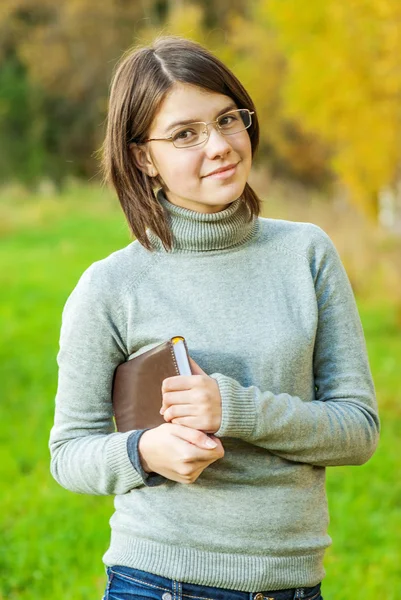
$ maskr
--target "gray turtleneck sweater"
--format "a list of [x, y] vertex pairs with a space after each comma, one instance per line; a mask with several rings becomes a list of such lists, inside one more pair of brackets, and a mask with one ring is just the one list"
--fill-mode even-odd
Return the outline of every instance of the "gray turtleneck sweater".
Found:
[[[363, 332], [352, 290], [336, 249], [327, 234], [316, 225], [258, 217], [249, 222], [246, 206], [238, 199], [219, 213], [203, 214], [175, 206], [159, 194], [174, 235], [174, 251], [166, 252], [157, 236], [147, 231], [156, 251], [149, 252], [137, 241], [91, 265], [83, 274], [64, 306], [58, 356], [59, 374], [54, 425], [50, 435], [51, 471], [60, 484], [77, 493], [115, 494], [115, 512], [111, 519], [111, 543], [103, 558], [106, 565], [126, 565], [177, 580], [246, 591], [316, 585], [324, 576], [323, 556], [332, 539], [327, 535], [328, 515], [325, 487], [325, 467], [335, 465], [360, 465], [369, 459], [377, 445], [379, 426], [376, 401]], [[111, 398], [112, 376], [117, 365], [175, 335], [185, 336], [191, 357], [219, 384], [222, 401], [222, 424], [216, 435], [221, 438], [226, 455], [206, 468], [194, 484], [182, 484], [143, 472], [136, 450], [140, 432], [114, 433]]]

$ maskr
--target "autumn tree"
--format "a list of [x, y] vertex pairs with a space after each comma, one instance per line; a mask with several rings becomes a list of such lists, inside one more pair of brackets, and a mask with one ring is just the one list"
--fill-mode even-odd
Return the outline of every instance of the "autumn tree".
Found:
[[276, 33], [277, 44], [286, 59], [286, 75], [283, 87], [283, 95], [286, 115], [302, 122], [309, 131], [316, 132], [334, 148], [331, 164], [350, 191], [350, 197], [369, 214], [376, 217], [378, 193], [384, 185], [395, 185], [399, 172], [401, 145], [401, 3], [397, 0], [325, 0], [309, 0], [307, 10], [299, 10], [299, 3], [294, 0], [259, 0], [259, 6], [265, 11]]
[[219, 56], [229, 65], [251, 94], [256, 106], [261, 127], [260, 162], [265, 164], [276, 175], [300, 180], [307, 184], [322, 185], [330, 180], [331, 175], [328, 165], [329, 149], [320, 136], [305, 127], [302, 119], [287, 114], [282, 92], [286, 74], [286, 59], [277, 42], [277, 36], [270, 16], [263, 5], [255, 4], [250, 15], [245, 18], [239, 15], [233, 15], [229, 22], [225, 45], [218, 49]]
[[45, 174], [61, 182], [66, 172], [81, 176], [93, 175], [97, 168], [94, 151], [101, 141], [107, 105], [108, 89], [113, 66], [126, 48], [134, 42], [144, 16], [140, 4], [121, 0], [105, 0], [95, 4], [89, 0], [61, 0], [56, 3], [49, 0], [3, 0], [0, 16], [0, 83], [2, 90], [2, 100], [0, 106], [0, 134], [10, 150], [0, 161], [0, 173], [4, 178], [9, 170], [26, 180]]

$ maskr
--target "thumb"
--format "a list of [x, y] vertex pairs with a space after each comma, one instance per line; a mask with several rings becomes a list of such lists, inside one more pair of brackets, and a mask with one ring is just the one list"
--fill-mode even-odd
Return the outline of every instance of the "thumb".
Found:
[[195, 375], [207, 375], [195, 361], [189, 356], [189, 360], [192, 374]]
[[213, 448], [222, 447], [222, 445], [221, 440], [212, 434], [208, 434], [204, 432], [204, 436], [201, 442], [202, 446], [208, 448]]
[[215, 448], [220, 444], [215, 440], [218, 440], [218, 438], [215, 438], [208, 435], [206, 435], [206, 437], [203, 441], [204, 446], [208, 448]]

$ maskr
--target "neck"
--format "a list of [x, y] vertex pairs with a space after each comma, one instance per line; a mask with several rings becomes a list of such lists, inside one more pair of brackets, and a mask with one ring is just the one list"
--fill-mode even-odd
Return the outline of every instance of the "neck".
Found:
[[[244, 244], [254, 236], [259, 228], [259, 224], [256, 216], [250, 220], [250, 212], [241, 197], [235, 200], [221, 211], [214, 213], [202, 213], [178, 206], [169, 202], [165, 196], [162, 190], [158, 190], [157, 199], [164, 208], [173, 237], [173, 243], [172, 252], [204, 252], [232, 248]], [[149, 228], [147, 234], [152, 246], [158, 251], [166, 252], [162, 242]]]

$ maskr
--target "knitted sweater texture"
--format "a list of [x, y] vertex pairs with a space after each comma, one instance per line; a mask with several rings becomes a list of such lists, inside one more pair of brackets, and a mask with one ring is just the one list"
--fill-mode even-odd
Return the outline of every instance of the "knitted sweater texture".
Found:
[[[219, 213], [203, 214], [173, 205], [159, 193], [174, 236], [174, 250], [168, 253], [154, 234], [147, 230], [155, 251], [150, 253], [137, 240], [95, 263], [83, 273], [63, 309], [58, 360], [59, 372], [54, 425], [50, 434], [51, 472], [60, 485], [78, 493], [115, 495], [115, 511], [111, 519], [111, 542], [103, 558], [105, 565], [125, 565], [181, 581], [246, 591], [316, 585], [326, 575], [323, 566], [324, 551], [330, 544], [324, 468], [337, 465], [360, 465], [368, 460], [376, 448], [379, 432], [379, 418], [363, 331], [350, 283], [338, 254], [328, 235], [316, 225], [261, 217], [250, 219], [246, 206], [239, 198]], [[185, 336], [191, 357], [218, 383], [222, 400], [222, 422], [215, 435], [221, 438], [226, 454], [207, 468], [193, 484], [181, 484], [161, 477], [152, 484], [140, 466], [132, 443], [140, 434], [114, 432], [111, 398], [113, 372], [118, 364], [161, 343], [175, 335]]]

